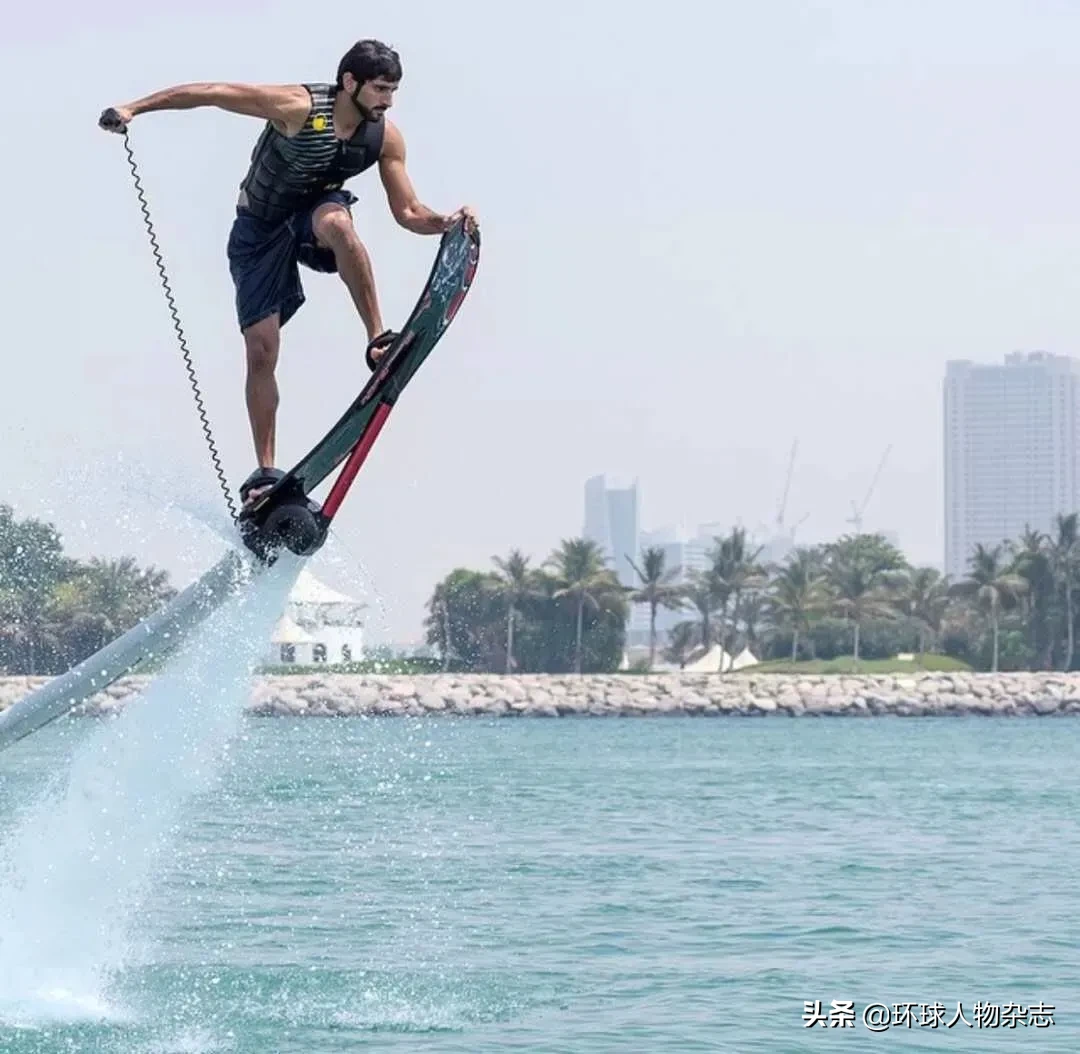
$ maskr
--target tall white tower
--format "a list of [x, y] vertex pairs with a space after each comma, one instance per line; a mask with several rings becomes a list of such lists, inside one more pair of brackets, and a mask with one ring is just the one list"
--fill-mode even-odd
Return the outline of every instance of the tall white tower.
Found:
[[1055, 515], [1078, 510], [1078, 460], [1080, 409], [1080, 363], [1070, 357], [1042, 352], [1008, 354], [1002, 365], [949, 360], [943, 386], [944, 433], [945, 571], [956, 579], [965, 576], [975, 544], [994, 546], [1019, 537], [1027, 527], [1052, 533]]
[[629, 561], [639, 562], [640, 542], [640, 500], [637, 480], [630, 482], [613, 481], [603, 474], [588, 479], [585, 484], [585, 503], [584, 536], [599, 545], [622, 585], [633, 587], [638, 584], [638, 579]]

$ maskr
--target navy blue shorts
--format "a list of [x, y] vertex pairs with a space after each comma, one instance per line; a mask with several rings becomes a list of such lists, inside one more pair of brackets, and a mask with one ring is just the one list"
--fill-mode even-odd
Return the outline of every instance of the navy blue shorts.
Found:
[[306, 210], [279, 221], [267, 221], [239, 207], [228, 240], [227, 251], [230, 273], [235, 284], [237, 317], [241, 331], [277, 312], [282, 327], [296, 312], [305, 300], [299, 269], [301, 264], [319, 273], [336, 273], [336, 262], [332, 251], [317, 245], [312, 226], [312, 215], [318, 207], [328, 202], [337, 202], [348, 208], [358, 200], [350, 191], [334, 190], [322, 195]]

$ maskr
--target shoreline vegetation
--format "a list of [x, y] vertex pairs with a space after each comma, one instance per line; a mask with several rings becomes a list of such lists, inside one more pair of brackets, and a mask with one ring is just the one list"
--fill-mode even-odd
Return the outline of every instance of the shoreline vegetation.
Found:
[[[504, 674], [516, 676], [678, 674], [717, 645], [728, 657], [748, 652], [760, 662], [743, 670], [715, 674], [722, 680], [765, 674], [810, 676], [1029, 671], [1071, 671], [1076, 667], [1075, 626], [1080, 583], [1080, 533], [1077, 513], [1057, 516], [1050, 534], [1028, 529], [1018, 539], [974, 550], [965, 576], [954, 582], [932, 567], [915, 566], [881, 534], [848, 534], [833, 542], [795, 548], [780, 561], [770, 562], [742, 527], [716, 538], [701, 568], [667, 567], [663, 548], [647, 548], [632, 566], [636, 585], [622, 585], [597, 545], [584, 538], [567, 538], [538, 565], [518, 549], [493, 559], [491, 570], [456, 568], [436, 585], [427, 603], [426, 642], [434, 658], [374, 651], [346, 669], [320, 667], [318, 675], [365, 677], [381, 673], [416, 676]], [[70, 668], [159, 608], [177, 593], [163, 570], [140, 568], [132, 557], [78, 561], [65, 554], [60, 534], [52, 524], [33, 519], [16, 520], [11, 508], [0, 503], [0, 676], [54, 676]], [[648, 614], [648, 647], [627, 650], [628, 625], [635, 604]], [[654, 627], [662, 609], [681, 615], [663, 640]]]
[[[663, 547], [645, 548], [638, 563], [625, 556], [636, 582], [632, 588], [622, 585], [597, 545], [584, 538], [565, 539], [538, 567], [520, 549], [493, 559], [492, 570], [457, 568], [437, 585], [428, 601], [427, 642], [444, 660], [445, 670], [518, 673], [609, 673], [622, 665], [632, 604], [648, 612], [648, 646], [630, 665], [639, 672], [667, 668], [682, 669], [717, 646], [726, 657], [748, 652], [759, 662], [751, 671], [797, 669], [806, 661], [822, 671], [859, 672], [912, 655], [918, 667], [999, 670], [1074, 670], [1077, 598], [1080, 594], [1080, 533], [1077, 513], [1056, 516], [1051, 534], [1029, 529], [1017, 539], [974, 548], [965, 576], [952, 580], [933, 567], [915, 565], [881, 534], [847, 534], [833, 542], [792, 548], [780, 561], [771, 561], [741, 526], [714, 538], [702, 568], [668, 567]], [[682, 616], [662, 641], [655, 628], [662, 609]]]

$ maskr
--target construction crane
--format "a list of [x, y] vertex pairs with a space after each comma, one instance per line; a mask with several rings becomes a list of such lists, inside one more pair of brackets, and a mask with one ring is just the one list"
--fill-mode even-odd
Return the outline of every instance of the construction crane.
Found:
[[796, 439], [792, 446], [787, 469], [785, 482], [775, 521], [777, 534], [782, 536], [784, 523], [784, 519], [792, 478], [798, 440]]
[[[798, 444], [797, 438], [793, 443], [790, 453], [783, 492], [777, 510], [775, 521], [776, 536], [784, 535], [784, 523], [789, 494], [792, 481], [794, 466]], [[805, 513], [794, 525], [791, 529], [791, 536], [793, 540], [796, 529], [808, 518], [809, 513]]]
[[783, 489], [774, 520], [774, 529], [773, 542], [777, 543], [786, 537], [793, 546], [796, 530], [808, 518], [809, 513], [804, 514], [790, 529], [789, 533], [785, 536], [785, 518], [798, 445], [797, 438], [793, 443], [789, 457]]
[[866, 493], [860, 505], [856, 506], [852, 500], [852, 515], [846, 520], [854, 525], [856, 534], [862, 534], [863, 515], [875, 488], [891, 449], [891, 443], [885, 450], [878, 464]]

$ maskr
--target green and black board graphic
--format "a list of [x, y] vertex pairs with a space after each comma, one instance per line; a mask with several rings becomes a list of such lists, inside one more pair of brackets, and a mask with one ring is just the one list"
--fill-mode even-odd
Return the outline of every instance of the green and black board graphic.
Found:
[[[309, 494], [356, 449], [376, 420], [380, 406], [391, 407], [438, 342], [455, 316], [470, 288], [478, 266], [480, 243], [479, 231], [462, 220], [444, 234], [424, 290], [399, 336], [388, 349], [364, 388], [332, 428], [286, 475], [252, 504], [240, 518], [258, 518], [285, 492]], [[324, 507], [324, 512], [330, 516], [337, 509]]]

